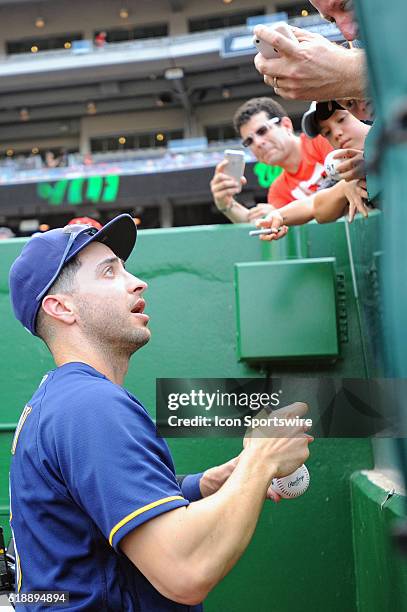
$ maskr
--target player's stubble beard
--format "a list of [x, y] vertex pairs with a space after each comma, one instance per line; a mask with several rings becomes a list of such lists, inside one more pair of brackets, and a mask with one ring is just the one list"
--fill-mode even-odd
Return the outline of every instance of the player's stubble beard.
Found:
[[76, 297], [75, 301], [80, 319], [81, 330], [84, 336], [96, 349], [105, 354], [130, 358], [133, 353], [150, 341], [151, 331], [144, 325], [137, 326], [132, 323], [130, 310], [120, 309], [115, 298], [106, 298], [96, 302], [93, 295], [91, 299], [83, 295]]

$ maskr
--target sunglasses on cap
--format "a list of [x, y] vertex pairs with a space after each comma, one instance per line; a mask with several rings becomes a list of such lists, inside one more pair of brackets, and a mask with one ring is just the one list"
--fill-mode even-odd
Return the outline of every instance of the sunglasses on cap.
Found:
[[254, 142], [254, 136], [263, 137], [271, 128], [272, 130], [273, 125], [279, 124], [282, 118], [274, 117], [269, 119], [266, 123], [262, 125], [255, 131], [253, 135], [250, 135], [241, 142], [242, 145], [247, 148], [252, 146]]

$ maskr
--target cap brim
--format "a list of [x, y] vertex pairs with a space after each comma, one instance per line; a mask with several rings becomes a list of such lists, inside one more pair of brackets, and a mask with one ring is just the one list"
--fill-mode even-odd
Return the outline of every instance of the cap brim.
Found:
[[114, 253], [118, 257], [124, 261], [128, 259], [135, 245], [137, 237], [137, 227], [132, 217], [128, 214], [123, 214], [118, 216], [105, 225], [102, 229], [89, 237], [89, 238], [72, 250], [66, 260], [67, 262], [71, 259], [84, 248], [91, 243], [95, 241], [101, 242], [110, 248]]
[[314, 138], [319, 135], [320, 131], [316, 119], [316, 110], [309, 110], [302, 116], [301, 127], [303, 132], [310, 138]]

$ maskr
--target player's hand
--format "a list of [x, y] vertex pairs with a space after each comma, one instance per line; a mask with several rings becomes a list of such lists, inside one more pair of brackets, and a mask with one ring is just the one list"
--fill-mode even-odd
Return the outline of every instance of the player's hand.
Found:
[[203, 497], [207, 497], [218, 491], [220, 488], [227, 480], [234, 470], [239, 460], [239, 456], [237, 456], [225, 463], [208, 469], [204, 472], [199, 483], [200, 490]]
[[282, 499], [280, 495], [270, 486], [267, 491], [266, 498], [276, 503], [277, 503]]
[[[224, 171], [228, 163], [228, 160], [222, 160], [216, 167], [214, 175], [210, 183], [210, 187], [215, 204], [219, 210], [223, 210], [231, 207], [234, 201], [234, 197], [240, 190], [240, 186], [236, 180], [230, 176], [224, 173]], [[241, 184], [242, 186], [246, 185], [247, 181], [245, 177], [241, 177]]]
[[[270, 485], [272, 478], [286, 476], [292, 473], [302, 465], [309, 457], [308, 445], [314, 438], [306, 433], [309, 429], [302, 421], [308, 410], [307, 403], [297, 402], [283, 408], [274, 411], [270, 414], [263, 411], [255, 415], [255, 419], [273, 417], [285, 422], [278, 425], [271, 424], [248, 429], [244, 439], [244, 450], [248, 449], [264, 457], [264, 468], [270, 471]], [[298, 424], [295, 417], [299, 417]]]
[[258, 219], [260, 219], [268, 215], [273, 208], [272, 208], [270, 204], [258, 204], [250, 209], [249, 208], [248, 216], [248, 220], [249, 222], [253, 222]]
[[275, 232], [265, 235], [259, 235], [260, 240], [264, 241], [268, 241], [277, 240], [284, 237], [288, 232], [288, 227], [284, 223], [283, 217], [277, 210], [273, 210], [263, 219], [256, 222], [256, 226], [260, 229], [274, 229]]
[[344, 180], [349, 181], [361, 179], [365, 178], [366, 174], [366, 168], [363, 151], [352, 149], [345, 149], [345, 150], [338, 152], [338, 154], [333, 156], [334, 159], [343, 158], [343, 162], [337, 166], [336, 170]]
[[270, 31], [265, 25], [259, 25], [254, 28], [254, 34], [274, 47], [278, 52], [280, 57], [267, 59], [259, 52], [255, 57], [254, 62], [257, 69], [264, 77], [265, 83], [274, 88], [276, 93], [286, 99], [315, 100], [327, 100], [344, 97], [348, 97], [353, 95], [350, 91], [351, 84], [347, 72], [354, 69], [354, 64], [361, 61], [354, 50], [345, 49], [329, 41], [322, 36], [302, 29], [293, 27], [292, 29], [300, 44], [298, 45], [282, 34], [276, 31]]
[[345, 195], [349, 203], [348, 219], [350, 224], [353, 220], [356, 213], [359, 212], [366, 218], [368, 217], [369, 210], [366, 204], [368, 198], [368, 194], [366, 188], [366, 180], [355, 180], [345, 183]]

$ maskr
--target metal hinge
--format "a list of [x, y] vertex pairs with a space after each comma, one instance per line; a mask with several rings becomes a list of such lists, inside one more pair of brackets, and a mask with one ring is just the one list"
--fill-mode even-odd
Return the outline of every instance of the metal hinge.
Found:
[[338, 320], [339, 334], [339, 338], [341, 343], [346, 343], [349, 341], [348, 328], [348, 318], [346, 300], [347, 302], [346, 293], [345, 273], [337, 273], [336, 276], [337, 281], [336, 285], [337, 293]]

